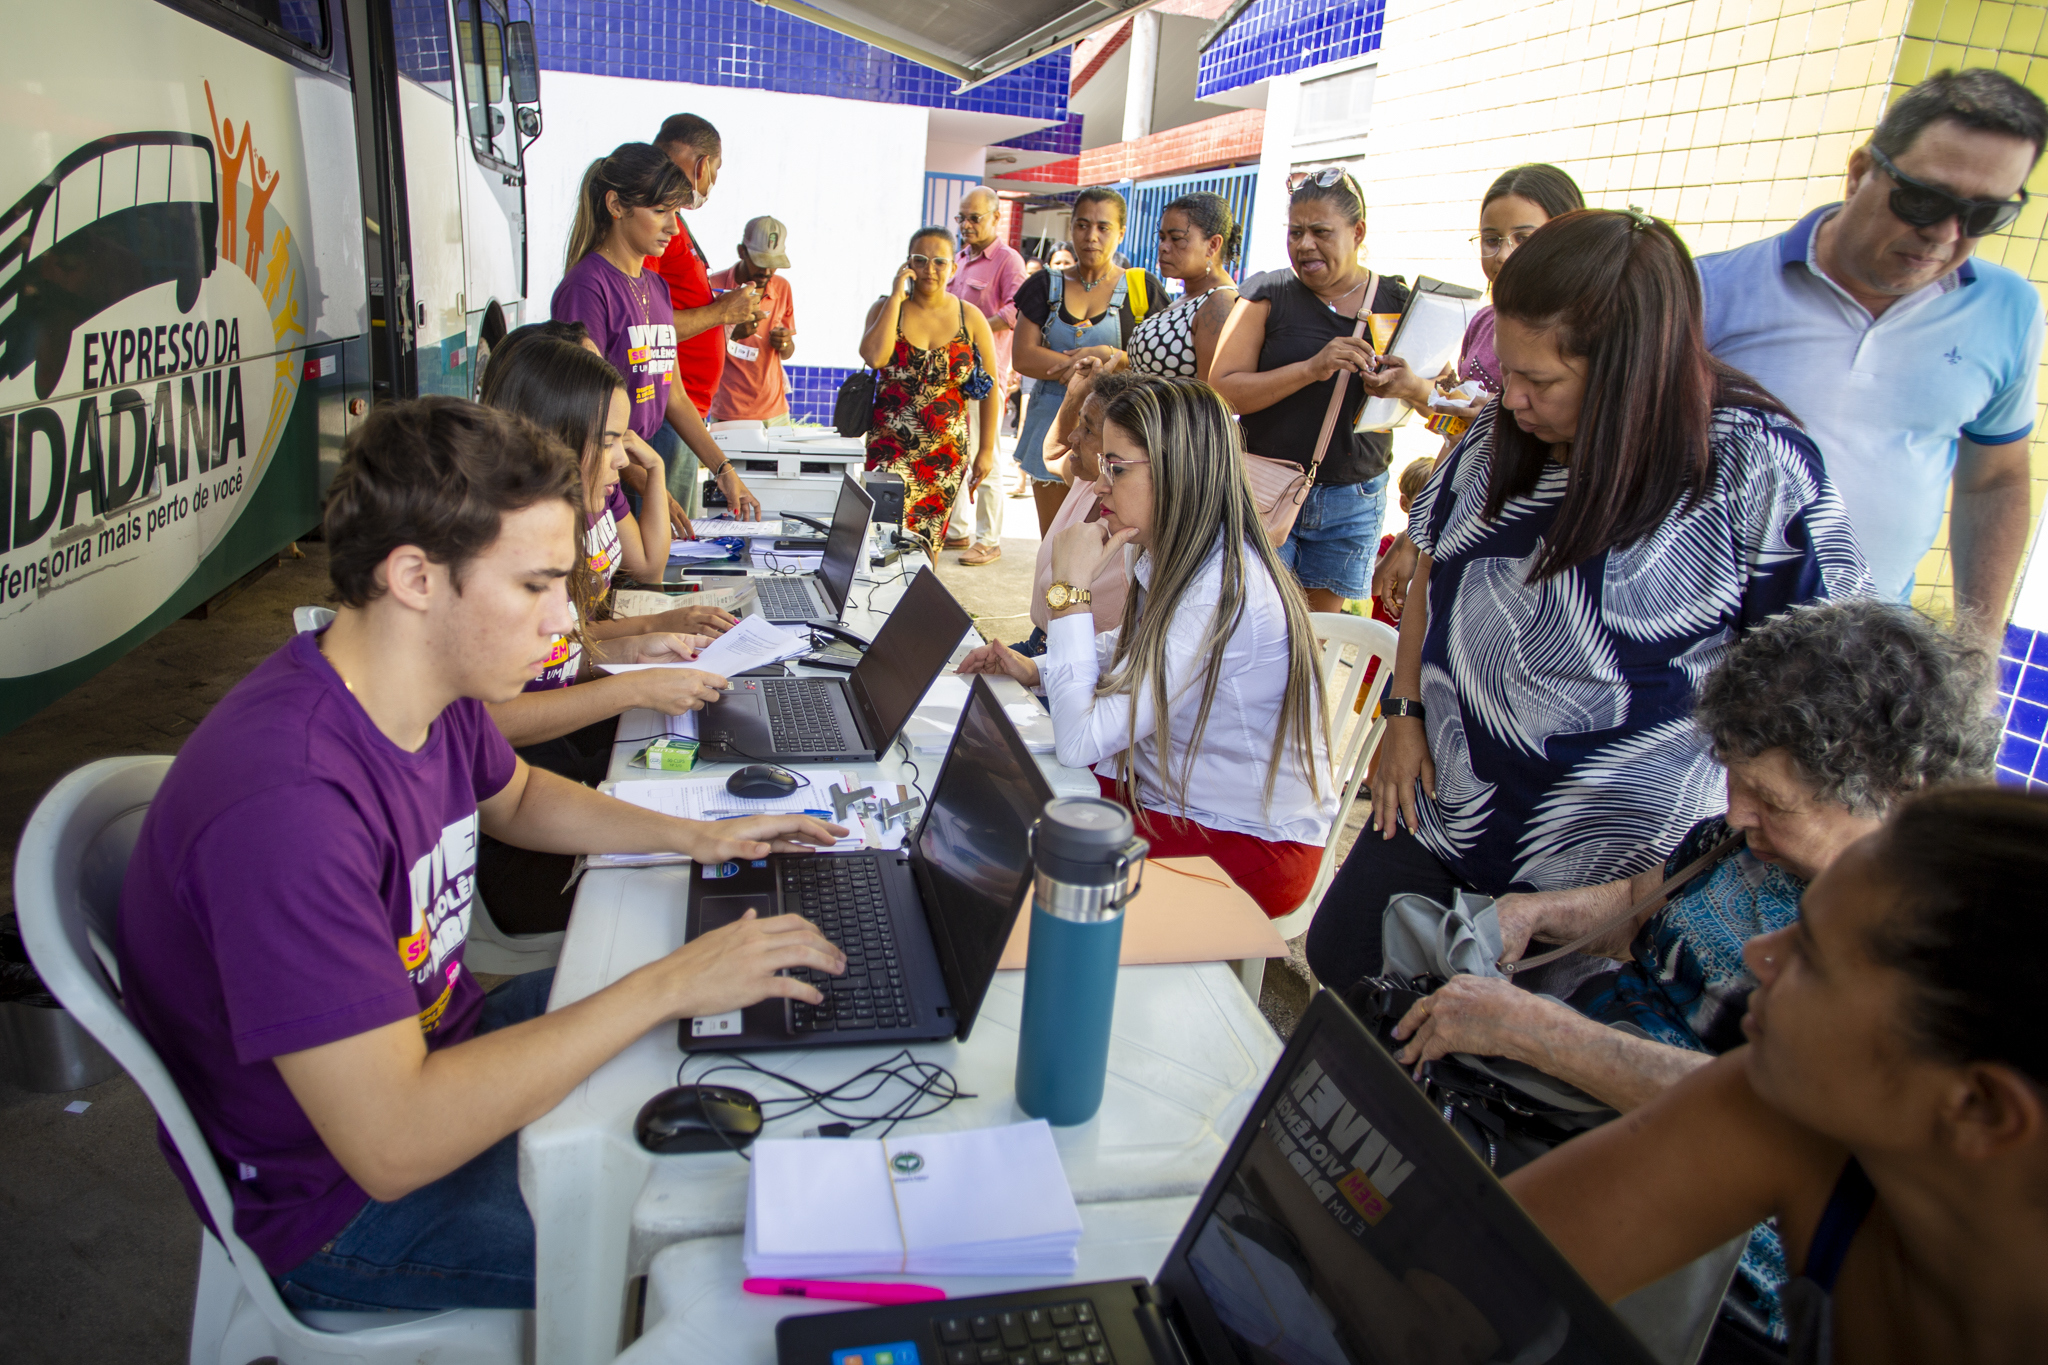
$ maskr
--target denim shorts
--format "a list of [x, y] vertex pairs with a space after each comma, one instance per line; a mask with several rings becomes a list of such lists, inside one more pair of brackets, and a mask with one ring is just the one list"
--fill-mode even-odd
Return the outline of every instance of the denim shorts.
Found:
[[1314, 486], [1302, 507], [1287, 542], [1276, 552], [1282, 563], [1290, 567], [1304, 591], [1326, 589], [1350, 601], [1366, 598], [1385, 511], [1389, 473], [1384, 473], [1359, 484]]
[[[517, 1184], [517, 1135], [516, 1131], [446, 1176], [389, 1203], [367, 1202], [354, 1219], [322, 1248], [276, 1281], [281, 1296], [292, 1308], [336, 1311], [431, 1310], [458, 1308], [530, 1309], [535, 1305], [535, 1230]], [[544, 1014], [554, 972], [547, 970], [517, 976], [486, 995], [478, 1034]]]

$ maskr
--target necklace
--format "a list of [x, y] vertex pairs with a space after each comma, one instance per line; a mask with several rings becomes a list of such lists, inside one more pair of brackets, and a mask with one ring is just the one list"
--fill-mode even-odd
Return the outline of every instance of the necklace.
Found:
[[1102, 284], [1109, 276], [1110, 272], [1107, 270], [1102, 274], [1091, 280], [1079, 275], [1079, 269], [1077, 265], [1075, 282], [1085, 291], [1091, 292]]

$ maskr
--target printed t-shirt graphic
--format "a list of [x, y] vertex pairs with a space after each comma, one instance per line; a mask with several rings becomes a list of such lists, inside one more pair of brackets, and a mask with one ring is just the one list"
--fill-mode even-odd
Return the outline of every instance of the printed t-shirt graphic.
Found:
[[632, 404], [629, 426], [644, 439], [651, 440], [664, 423], [676, 359], [674, 312], [663, 279], [646, 270], [635, 280], [594, 251], [571, 267], [551, 298], [551, 313], [554, 319], [583, 321], [599, 349], [624, 378]]
[[[671, 325], [675, 313], [709, 306], [715, 297], [709, 279], [708, 260], [685, 221], [678, 215], [678, 229], [661, 257], [645, 258], [650, 274], [668, 286]], [[709, 411], [719, 386], [725, 363], [725, 327], [712, 327], [677, 342], [676, 368], [687, 394], [701, 415]]]
[[[620, 486], [614, 485], [608, 492], [603, 508], [590, 522], [586, 537], [589, 567], [608, 590], [621, 560], [620, 520], [630, 514], [630, 507]], [[525, 686], [526, 691], [540, 691], [572, 685], [579, 675], [583, 648], [572, 636], [557, 636], [543, 672]]]
[[[471, 1037], [481, 1012], [483, 994], [462, 961], [474, 901], [478, 803], [502, 790], [514, 771], [514, 754], [480, 703], [460, 699], [436, 717], [421, 748], [407, 753], [380, 732], [320, 652], [317, 635], [296, 637], [229, 692], [188, 739], [145, 818], [124, 887], [117, 943], [126, 1010], [163, 1059], [229, 1179], [237, 1230], [272, 1274], [289, 1270], [343, 1228], [369, 1199], [331, 1155], [278, 1072], [273, 1059], [404, 1022], [422, 1030], [430, 1052]], [[173, 1147], [159, 1136], [167, 1158], [199, 1208], [191, 1181]]]

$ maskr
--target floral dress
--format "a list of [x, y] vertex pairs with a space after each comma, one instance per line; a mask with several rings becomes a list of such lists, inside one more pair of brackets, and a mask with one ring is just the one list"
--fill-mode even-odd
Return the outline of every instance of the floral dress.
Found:
[[957, 333], [941, 346], [921, 350], [908, 344], [899, 330], [892, 355], [878, 373], [874, 422], [867, 436], [867, 470], [895, 473], [905, 482], [904, 527], [908, 533], [922, 538], [935, 558], [943, 539], [944, 525], [969, 465], [967, 403], [961, 387], [976, 366], [975, 352], [966, 330], [963, 311]]

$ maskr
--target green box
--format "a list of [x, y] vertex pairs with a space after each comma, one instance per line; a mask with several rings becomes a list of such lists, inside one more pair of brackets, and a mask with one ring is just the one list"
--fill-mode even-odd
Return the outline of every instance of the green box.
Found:
[[698, 741], [677, 737], [666, 737], [652, 742], [635, 756], [634, 763], [647, 768], [664, 771], [685, 772], [694, 767], [699, 748]]

